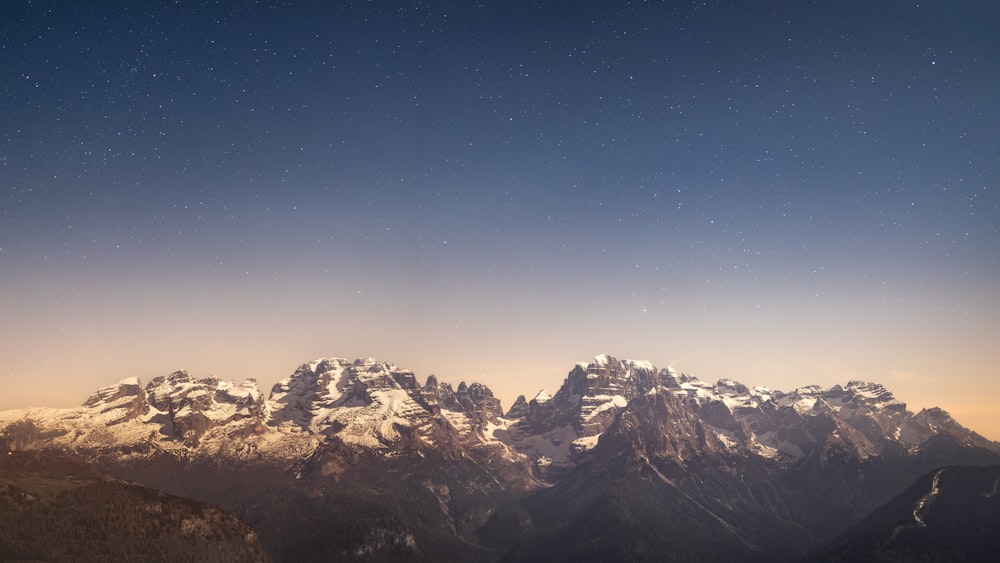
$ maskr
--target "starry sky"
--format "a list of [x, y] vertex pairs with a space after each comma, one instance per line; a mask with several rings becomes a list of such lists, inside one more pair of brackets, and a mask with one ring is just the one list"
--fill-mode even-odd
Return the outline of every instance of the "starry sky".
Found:
[[509, 406], [518, 393], [554, 392], [574, 363], [604, 353], [668, 365], [710, 381], [724, 377], [783, 390], [862, 379], [883, 382], [913, 409], [938, 405], [986, 436], [1000, 440], [1000, 40], [1000, 4], [984, 0], [791, 2], [377, 1], [362, 2], [6, 2], [0, 10], [0, 408], [77, 405], [94, 389], [132, 375], [147, 380], [177, 369], [234, 380], [255, 377], [265, 391], [303, 362], [324, 356], [373, 357], [447, 381], [481, 381]]

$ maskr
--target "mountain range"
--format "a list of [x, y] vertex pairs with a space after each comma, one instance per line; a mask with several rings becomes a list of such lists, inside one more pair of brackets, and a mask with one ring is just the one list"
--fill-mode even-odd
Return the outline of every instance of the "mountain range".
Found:
[[[98, 390], [75, 409], [23, 409], [0, 412], [0, 452], [40, 451], [83, 458], [114, 477], [225, 508], [255, 527], [274, 560], [437, 560], [447, 558], [473, 561], [598, 560], [762, 560], [835, 559], [846, 534], [927, 475], [946, 466], [1000, 465], [1000, 445], [964, 428], [942, 409], [910, 411], [879, 383], [852, 381], [829, 388], [807, 386], [786, 392], [721, 380], [713, 383], [644, 362], [602, 355], [573, 367], [557, 392], [518, 398], [505, 413], [489, 388], [477, 383], [452, 385], [431, 375], [421, 384], [413, 372], [371, 359], [324, 358], [300, 366], [265, 396], [251, 379], [238, 384], [178, 371], [143, 383], [133, 377]], [[852, 557], [873, 545], [854, 542]]]

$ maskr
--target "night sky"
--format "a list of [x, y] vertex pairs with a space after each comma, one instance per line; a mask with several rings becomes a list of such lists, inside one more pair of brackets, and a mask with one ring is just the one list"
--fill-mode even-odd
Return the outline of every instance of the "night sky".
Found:
[[255, 376], [265, 391], [299, 364], [322, 356], [373, 357], [447, 381], [479, 381], [493, 388], [507, 408], [518, 393], [554, 392], [574, 363], [604, 353], [668, 365], [710, 381], [724, 377], [783, 390], [862, 379], [883, 382], [914, 409], [939, 404], [967, 426], [1000, 440], [1000, 3], [984, 0], [789, 2], [533, 2], [510, 1], [261, 3], [5, 2], [0, 19], [0, 408], [77, 405], [98, 387], [132, 375], [147, 380], [177, 369], [236, 380]]

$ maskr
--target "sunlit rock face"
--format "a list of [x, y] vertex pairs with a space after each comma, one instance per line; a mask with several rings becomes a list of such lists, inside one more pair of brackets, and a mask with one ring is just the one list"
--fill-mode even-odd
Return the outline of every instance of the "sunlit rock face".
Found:
[[83, 407], [103, 415], [112, 412], [116, 413], [113, 420], [108, 421], [109, 425], [117, 424], [138, 418], [148, 413], [150, 408], [145, 391], [137, 378], [132, 378], [121, 381], [117, 384], [101, 388], [93, 394], [84, 402]]

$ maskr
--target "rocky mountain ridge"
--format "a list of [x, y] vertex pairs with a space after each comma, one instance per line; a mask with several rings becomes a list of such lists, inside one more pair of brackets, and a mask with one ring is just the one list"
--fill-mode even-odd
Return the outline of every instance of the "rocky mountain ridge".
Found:
[[0, 447], [12, 450], [45, 447], [79, 451], [122, 449], [124, 457], [153, 449], [187, 457], [227, 455], [234, 458], [297, 461], [332, 437], [352, 448], [391, 453], [404, 440], [420, 442], [423, 447], [437, 447], [442, 430], [467, 447], [490, 447], [512, 463], [530, 461], [540, 479], [551, 481], [585, 461], [620, 412], [638, 398], [660, 393], [680, 398], [697, 417], [704, 432], [726, 450], [788, 466], [806, 458], [819, 447], [836, 443], [862, 460], [875, 456], [917, 455], [923, 445], [941, 440], [998, 452], [998, 445], [961, 426], [945, 411], [933, 407], [913, 414], [881, 384], [857, 381], [831, 387], [804, 386], [787, 393], [762, 387], [750, 388], [730, 378], [708, 383], [669, 368], [657, 370], [651, 363], [600, 355], [588, 363], [577, 363], [553, 397], [542, 391], [528, 402], [522, 395], [505, 414], [489, 387], [477, 383], [452, 385], [430, 375], [422, 386], [412, 371], [372, 359], [323, 358], [301, 365], [289, 377], [276, 383], [266, 398], [252, 378], [237, 384], [213, 377], [195, 378], [183, 370], [155, 378], [143, 386], [136, 377], [99, 389], [77, 409], [26, 409], [0, 412]]
[[[464, 560], [537, 559], [589, 550], [593, 545], [580, 543], [581, 530], [620, 530], [600, 541], [609, 558], [646, 541], [651, 554], [668, 548], [690, 557], [791, 558], [818, 546], [898, 492], [907, 481], [943, 464], [1000, 462], [1000, 446], [961, 426], [940, 408], [912, 413], [881, 384], [856, 381], [826, 389], [810, 385], [787, 392], [746, 386], [728, 378], [712, 383], [646, 362], [603, 355], [575, 366], [554, 395], [541, 391], [530, 401], [520, 396], [506, 413], [486, 385], [461, 382], [456, 388], [432, 375], [421, 385], [414, 372], [372, 359], [323, 358], [300, 366], [265, 397], [253, 380], [235, 383], [174, 372], [143, 385], [134, 377], [96, 391], [77, 409], [28, 409], [0, 412], [0, 451], [44, 449], [78, 454], [125, 478], [229, 507], [251, 522], [282, 533], [271, 545], [274, 558], [323, 559], [308, 546], [317, 540], [307, 532], [320, 521], [341, 527], [344, 536], [323, 540], [381, 558], [420, 559], [461, 553]], [[635, 534], [654, 521], [681, 528], [700, 522], [686, 537], [653, 541]], [[721, 547], [713, 555], [699, 552], [694, 537]], [[607, 510], [622, 505], [644, 507], [642, 521], [634, 524], [634, 509]], [[247, 501], [262, 489], [271, 495], [267, 505]], [[304, 503], [314, 507], [309, 516], [293, 507]], [[282, 518], [274, 521], [274, 506], [285, 507]]]

